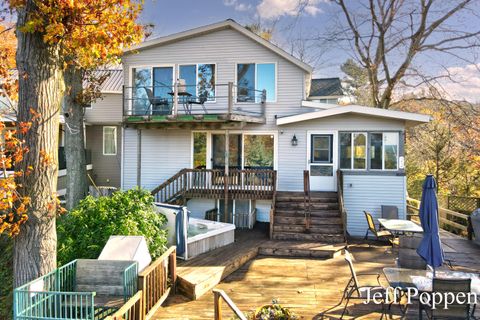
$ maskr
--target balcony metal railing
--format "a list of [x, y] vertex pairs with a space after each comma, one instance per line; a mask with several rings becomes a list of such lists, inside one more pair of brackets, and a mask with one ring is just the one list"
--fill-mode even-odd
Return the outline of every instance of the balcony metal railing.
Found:
[[227, 84], [205, 85], [191, 85], [179, 84], [178, 82], [171, 86], [164, 85], [144, 86], [123, 86], [123, 113], [124, 117], [144, 117], [151, 118], [157, 116], [164, 116], [175, 117], [179, 115], [205, 116], [208, 115], [232, 115], [230, 114], [258, 117], [264, 117], [264, 107], [266, 100], [266, 90], [259, 91], [251, 88], [235, 86], [232, 82]]

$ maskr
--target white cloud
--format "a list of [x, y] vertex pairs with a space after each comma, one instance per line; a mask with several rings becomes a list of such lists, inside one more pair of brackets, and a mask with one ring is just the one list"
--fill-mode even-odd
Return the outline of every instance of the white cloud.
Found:
[[465, 66], [457, 67], [453, 67], [447, 68], [447, 72], [443, 74], [449, 74], [454, 81], [450, 81], [446, 79], [439, 82], [448, 95], [455, 99], [463, 100], [464, 99], [473, 102], [480, 102], [480, 64], [470, 64]]
[[233, 7], [235, 11], [246, 11], [252, 8], [251, 4], [248, 4], [242, 3], [237, 0], [223, 0], [224, 5], [229, 7]]
[[312, 16], [314, 16], [323, 11], [317, 5], [325, 0], [262, 0], [260, 4], [257, 7], [257, 12], [260, 17], [266, 19], [274, 19], [286, 15], [292, 16], [297, 15], [300, 11]]

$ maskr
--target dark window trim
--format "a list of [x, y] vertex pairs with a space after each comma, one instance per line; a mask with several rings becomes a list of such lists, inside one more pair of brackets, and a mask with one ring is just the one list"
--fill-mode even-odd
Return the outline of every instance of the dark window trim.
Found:
[[[310, 148], [310, 162], [314, 164], [333, 164], [333, 134], [313, 134], [311, 135]], [[325, 137], [326, 135], [329, 139], [330, 144], [329, 149], [329, 161], [315, 161], [314, 158], [314, 150], [313, 145], [315, 136], [316, 137]]]

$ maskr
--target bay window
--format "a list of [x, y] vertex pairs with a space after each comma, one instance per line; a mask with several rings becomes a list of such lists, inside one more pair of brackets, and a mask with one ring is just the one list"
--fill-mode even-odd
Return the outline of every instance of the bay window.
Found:
[[274, 102], [276, 99], [276, 67], [275, 63], [249, 63], [247, 64], [237, 64], [237, 102], [261, 102], [261, 91], [266, 89], [266, 102]]

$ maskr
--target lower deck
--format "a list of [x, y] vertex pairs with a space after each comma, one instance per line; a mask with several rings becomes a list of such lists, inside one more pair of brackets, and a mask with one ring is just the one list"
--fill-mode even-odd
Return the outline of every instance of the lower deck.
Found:
[[[339, 302], [344, 288], [350, 277], [350, 272], [346, 263], [341, 255], [335, 255], [330, 259], [297, 258], [266, 256], [260, 254], [223, 279], [215, 288], [224, 290], [239, 308], [242, 312], [247, 312], [265, 304], [271, 303], [272, 299], [277, 299], [281, 304], [290, 308], [302, 319], [339, 319], [342, 308], [334, 306]], [[209, 292], [194, 301], [180, 294], [170, 296], [164, 305], [156, 313], [153, 319], [213, 319], [214, 315], [213, 295]], [[355, 259], [354, 263], [357, 273], [382, 273], [383, 268], [395, 266], [396, 254], [380, 243], [357, 241], [348, 246]], [[451, 260], [455, 270], [479, 272], [480, 247], [470, 241], [442, 232], [442, 239], [447, 258]], [[373, 304], [366, 305], [359, 301], [352, 301], [349, 305], [349, 314], [344, 318], [379, 319], [381, 315], [381, 307]], [[398, 306], [392, 306], [392, 319], [401, 319], [402, 315]], [[417, 319], [417, 307], [412, 305], [406, 319]], [[216, 259], [203, 259], [204, 266], [217, 267]], [[225, 306], [223, 315], [226, 320], [234, 315]], [[179, 271], [188, 264], [190, 268], [194, 268], [194, 262], [180, 263]], [[364, 279], [364, 284], [375, 283], [375, 277]], [[264, 244], [269, 243], [268, 239], [258, 237], [258, 241]], [[382, 277], [381, 281], [385, 284], [386, 280]], [[254, 236], [250, 233], [252, 242]], [[238, 234], [240, 238], [245, 234]]]

